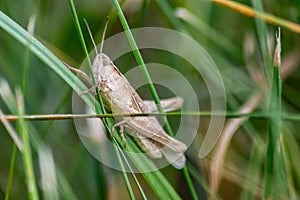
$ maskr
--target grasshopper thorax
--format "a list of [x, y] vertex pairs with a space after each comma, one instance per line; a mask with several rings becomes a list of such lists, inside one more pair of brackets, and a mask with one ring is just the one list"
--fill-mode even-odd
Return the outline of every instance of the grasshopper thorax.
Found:
[[104, 92], [105, 91], [112, 90], [117, 87], [119, 82], [122, 78], [122, 76], [118, 69], [115, 66], [112, 61], [108, 56], [103, 53], [98, 53], [93, 62], [93, 72], [95, 77], [97, 81], [100, 85], [100, 90]]
[[112, 64], [113, 66], [113, 64], [110, 58], [106, 55], [102, 53], [98, 53], [100, 54], [97, 54], [93, 62], [93, 72], [95, 77], [98, 83], [99, 82], [100, 82], [102, 78], [101, 77], [106, 74], [109, 69]]

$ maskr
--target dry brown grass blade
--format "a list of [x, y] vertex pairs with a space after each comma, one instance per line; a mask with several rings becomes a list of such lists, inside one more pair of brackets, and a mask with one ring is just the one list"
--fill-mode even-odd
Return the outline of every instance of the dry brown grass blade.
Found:
[[21, 137], [20, 139], [17, 133], [13, 127], [10, 123], [6, 118], [6, 116], [2, 111], [0, 108], [0, 120], [3, 124], [9, 134], [13, 140], [15, 144], [22, 153], [23, 149], [23, 143], [21, 139]]
[[270, 14], [258, 12], [259, 11], [254, 10], [250, 7], [249, 7], [237, 2], [225, 0], [212, 0], [212, 2], [222, 5], [226, 7], [234, 10], [241, 13], [241, 14], [255, 18], [259, 18], [263, 20], [268, 23], [278, 26], [281, 26], [289, 29], [293, 31], [293, 32], [300, 33], [300, 25], [290, 21], [280, 18]]
[[[222, 178], [222, 169], [224, 165], [226, 154], [232, 138], [237, 129], [242, 125], [244, 121], [248, 119], [248, 117], [240, 117], [242, 118], [233, 119], [229, 120], [226, 124], [223, 131], [219, 141], [219, 144], [213, 154], [212, 161], [210, 179], [210, 184], [212, 191], [216, 192], [218, 189], [220, 182]], [[262, 95], [261, 96], [261, 91], [258, 91], [243, 105], [239, 111], [239, 112], [243, 113], [247, 113], [252, 111], [259, 105]]]

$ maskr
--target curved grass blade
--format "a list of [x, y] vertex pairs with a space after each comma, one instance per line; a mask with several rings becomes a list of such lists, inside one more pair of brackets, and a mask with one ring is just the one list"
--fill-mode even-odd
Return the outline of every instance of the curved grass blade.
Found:
[[[20, 26], [1, 11], [0, 12], [0, 27], [4, 29], [8, 33], [22, 44], [28, 47], [32, 53], [38, 57], [52, 69], [74, 89], [77, 93], [81, 93], [87, 90], [87, 88], [80, 80], [75, 87], [74, 82], [77, 78], [77, 77], [67, 69], [59, 59], [36, 39]], [[180, 198], [174, 189], [161, 173], [157, 171], [145, 174], [144, 172], [145, 178], [159, 197], [163, 198], [168, 197], [172, 199], [180, 199]], [[133, 161], [140, 170], [147, 169], [150, 167], [155, 168], [154, 164], [145, 156], [144, 156], [142, 161], [132, 156]], [[83, 100], [89, 105], [94, 106], [99, 109], [99, 104], [91, 94], [86, 95], [82, 96]], [[128, 146], [129, 150], [137, 152], [141, 152], [137, 146], [131, 141]], [[118, 134], [114, 135], [118, 138]], [[163, 189], [167, 187], [167, 190]]]

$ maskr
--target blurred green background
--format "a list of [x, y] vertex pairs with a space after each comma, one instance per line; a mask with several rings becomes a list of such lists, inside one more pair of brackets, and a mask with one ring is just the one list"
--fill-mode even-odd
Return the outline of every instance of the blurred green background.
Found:
[[[266, 29], [261, 28], [254, 19], [212, 2], [195, 0], [175, 1], [124, 0], [120, 2], [130, 28], [147, 27], [162, 27], [176, 30], [187, 34], [198, 42], [207, 50], [221, 72], [227, 95], [227, 111], [239, 111], [243, 105], [251, 111], [267, 111], [269, 98], [263, 88], [267, 87], [264, 77], [264, 64], [272, 62], [275, 40], [276, 25], [262, 24]], [[198, 159], [198, 152], [203, 135], [209, 123], [209, 119], [201, 116], [201, 124], [196, 138], [188, 153], [188, 166], [199, 198], [248, 199], [262, 199], [264, 191], [264, 166], [266, 151], [268, 120], [259, 118], [239, 122], [243, 124], [236, 130], [231, 130], [232, 138], [228, 141], [222, 137], [213, 152], [204, 159]], [[102, 165], [89, 154], [80, 141], [72, 120], [49, 120], [30, 122], [43, 142], [51, 149], [57, 171], [63, 175], [71, 193], [79, 199], [130, 199], [120, 172]], [[25, 101], [26, 114], [72, 114], [72, 90], [63, 79], [42, 62], [27, 49], [2, 29], [0, 29], [0, 77], [8, 81], [11, 88], [22, 87]], [[33, 1], [1, 0], [0, 10], [26, 29], [30, 18], [35, 16], [34, 36], [59, 58], [77, 68], [86, 57], [79, 42], [68, 1]], [[283, 112], [299, 115], [300, 97], [299, 45], [300, 41], [299, 34], [282, 27], [282, 68], [287, 70], [282, 87], [282, 108]], [[83, 22], [84, 17], [87, 20], [95, 38], [96, 44], [100, 43], [106, 16], [110, 16], [106, 38], [123, 31], [112, 2], [108, 0], [74, 1], [89, 51], [93, 48]], [[286, 179], [283, 183], [283, 197], [294, 198], [299, 197], [300, 178], [299, 163], [299, 121], [284, 121], [282, 122], [281, 141], [282, 153], [284, 160], [283, 169]], [[141, 52], [146, 63], [155, 62], [171, 66], [185, 76], [196, 89], [200, 104], [205, 111], [211, 107], [207, 91], [200, 92], [206, 86], [201, 77], [192, 67], [186, 66], [183, 60], [165, 52], [145, 50]], [[12, 155], [13, 143], [3, 126], [0, 124], [0, 200], [5, 196]], [[298, 0], [282, 1], [262, 1], [264, 11], [292, 22], [299, 23], [300, 17], [300, 4]], [[26, 177], [21, 155], [17, 156], [10, 199], [27, 199]], [[183, 199], [192, 199], [182, 173], [170, 166], [160, 170]], [[123, 74], [136, 65], [132, 55], [126, 55], [114, 62]], [[149, 200], [158, 198], [141, 175], [136, 175]], [[40, 189], [41, 183], [37, 152], [33, 151], [32, 154], [37, 183]], [[226, 146], [221, 158], [224, 162], [216, 161], [218, 149], [222, 144]], [[141, 195], [130, 175], [135, 197], [140, 200]], [[7, 114], [17, 114], [10, 113], [2, 100], [0, 100], [0, 108]], [[139, 91], [142, 97], [150, 98], [149, 92], [144, 88]], [[264, 48], [262, 38], [268, 38], [268, 48]], [[224, 130], [236, 122], [228, 119]], [[253, 2], [238, 1], [253, 8]], [[28, 73], [24, 72], [26, 64], [30, 64]], [[218, 176], [212, 172], [212, 167], [216, 167]], [[60, 188], [58, 193], [61, 198], [66, 198], [62, 193]], [[160, 97], [164, 97], [164, 90], [159, 90]], [[220, 182], [214, 182], [211, 178], [215, 176]], [[170, 124], [176, 127], [176, 118]], [[251, 106], [250, 98], [257, 102]], [[43, 191], [39, 189], [39, 194], [43, 197]], [[256, 93], [260, 94], [260, 98], [255, 98]]]

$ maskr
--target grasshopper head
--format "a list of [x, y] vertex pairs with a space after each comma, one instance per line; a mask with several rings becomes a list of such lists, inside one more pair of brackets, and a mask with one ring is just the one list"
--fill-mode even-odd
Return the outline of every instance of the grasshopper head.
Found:
[[110, 58], [106, 55], [102, 53], [99, 54], [98, 53], [93, 62], [93, 72], [95, 77], [98, 83], [99, 82], [103, 81], [101, 80], [106, 78], [107, 77], [112, 73], [110, 72], [113, 65], [113, 63]]
[[99, 54], [98, 53], [93, 62], [93, 72], [96, 77], [97, 77], [98, 74], [101, 74], [101, 72], [104, 68], [108, 67], [108, 66], [113, 64], [110, 58], [106, 55], [102, 53]]
[[99, 54], [98, 53], [93, 62], [93, 72], [96, 79], [99, 84], [100, 82], [100, 90], [103, 91], [108, 91], [113, 89], [118, 86], [118, 82], [122, 76], [118, 69], [115, 66], [110, 58], [106, 55], [102, 53]]

